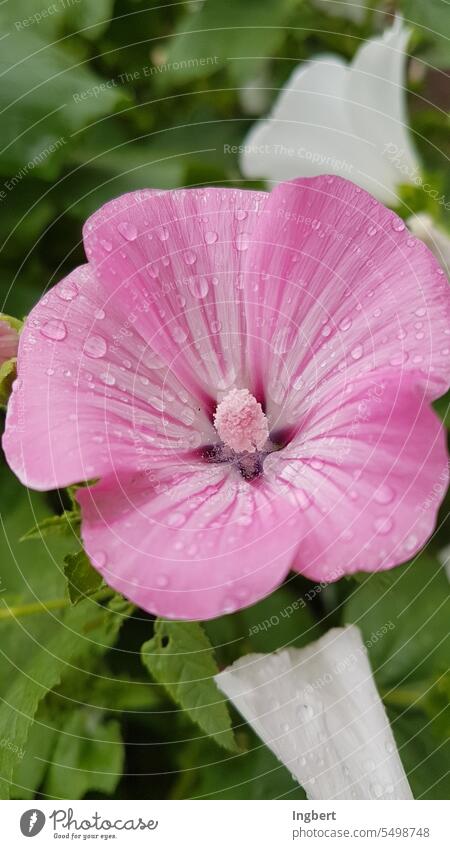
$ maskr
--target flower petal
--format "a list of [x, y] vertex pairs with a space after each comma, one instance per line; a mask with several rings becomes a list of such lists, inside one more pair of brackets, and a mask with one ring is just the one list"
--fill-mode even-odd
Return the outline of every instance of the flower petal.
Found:
[[[388, 569], [410, 559], [428, 539], [435, 525], [436, 515], [448, 481], [448, 467], [445, 432], [437, 416], [429, 407], [413, 375], [397, 375], [390, 370], [360, 376], [348, 385], [343, 377], [341, 386], [306, 409], [298, 424], [298, 434], [286, 448], [269, 456], [265, 463], [265, 476], [275, 489], [277, 484], [300, 508], [303, 533], [293, 568], [314, 580], [333, 581], [348, 573]], [[437, 499], [435, 492], [436, 480], [440, 483], [442, 496]]]
[[350, 178], [384, 202], [398, 204], [397, 185], [406, 182], [413, 183], [419, 164], [408, 135], [404, 87], [405, 52], [410, 33], [398, 17], [393, 26], [381, 36], [367, 41], [361, 46], [350, 66], [337, 56], [322, 56], [296, 69], [278, 98], [268, 119], [255, 125], [246, 139], [241, 164], [244, 175], [251, 178], [262, 177], [272, 181], [291, 179], [299, 175], [312, 176], [327, 172]]
[[450, 379], [450, 291], [445, 276], [428, 248], [410, 235], [400, 219], [356, 186], [337, 177], [322, 177], [292, 181], [279, 186], [271, 193], [264, 209], [256, 238], [249, 247], [245, 279], [249, 346], [249, 370], [254, 382], [253, 395], [267, 395], [267, 407], [274, 422], [279, 418], [280, 428], [294, 419], [297, 400], [312, 391], [315, 399], [320, 388], [328, 391], [330, 382], [342, 384], [344, 374], [350, 380], [360, 373], [387, 366], [397, 369], [421, 371], [430, 399], [443, 394]]
[[0, 313], [0, 366], [9, 359], [16, 358], [19, 338], [18, 333], [9, 323], [7, 317]]
[[317, 641], [302, 649], [288, 649], [272, 654], [248, 654], [214, 677], [218, 686], [231, 700], [249, 724], [302, 785], [310, 799], [413, 799], [385, 710], [377, 691], [359, 629], [351, 626], [331, 630]]
[[147, 611], [170, 618], [208, 619], [250, 604], [262, 598], [281, 582], [287, 573], [295, 551], [297, 538], [297, 509], [264, 485], [250, 485], [229, 465], [196, 466], [157, 470], [148, 476], [108, 478], [93, 488], [79, 490], [77, 496], [82, 508], [82, 535], [84, 544], [93, 564], [103, 575], [106, 582]]
[[142, 192], [124, 196], [106, 205], [87, 222], [84, 229], [85, 251], [113, 305], [119, 304], [135, 316], [134, 328], [164, 360], [185, 386], [191, 390], [202, 404], [212, 408], [218, 392], [226, 390], [238, 382], [245, 384], [245, 313], [242, 302], [241, 273], [249, 240], [267, 197], [265, 193], [210, 188], [194, 190], [181, 190], [159, 194]]
[[209, 443], [217, 436], [207, 417], [154, 353], [135, 332], [130, 314], [109, 303], [88, 265], [78, 268], [45, 295], [28, 316], [20, 337], [17, 380], [9, 403], [3, 445], [8, 462], [23, 483], [37, 489], [52, 489], [103, 475], [114, 469], [144, 469], [148, 466], [179, 460], [203, 442]]

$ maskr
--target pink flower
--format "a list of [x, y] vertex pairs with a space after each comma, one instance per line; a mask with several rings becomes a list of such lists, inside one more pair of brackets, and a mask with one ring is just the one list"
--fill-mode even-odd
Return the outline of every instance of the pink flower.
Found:
[[448, 479], [444, 432], [429, 403], [447, 389], [450, 372], [450, 299], [447, 281], [429, 249], [409, 234], [401, 220], [356, 186], [335, 176], [281, 183], [271, 194], [220, 188], [131, 193], [109, 203], [90, 218], [83, 231], [87, 261], [42, 298], [29, 317], [20, 339], [17, 382], [8, 410], [4, 447], [8, 461], [25, 485], [43, 490], [99, 478], [100, 482], [79, 490], [84, 545], [93, 563], [108, 583], [145, 609], [167, 617], [205, 619], [253, 603], [274, 589], [292, 568], [317, 581], [335, 580], [345, 573], [387, 569], [414, 556], [433, 530], [438, 502], [432, 486]]
[[18, 332], [9, 322], [8, 318], [0, 313], [0, 368], [5, 362], [17, 356], [18, 340]]

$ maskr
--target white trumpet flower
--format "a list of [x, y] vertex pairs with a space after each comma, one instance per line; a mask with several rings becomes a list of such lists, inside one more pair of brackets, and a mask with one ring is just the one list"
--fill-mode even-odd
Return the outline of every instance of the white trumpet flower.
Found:
[[322, 55], [296, 69], [280, 94], [268, 118], [255, 123], [244, 142], [241, 158], [241, 170], [247, 178], [263, 178], [272, 183], [301, 176], [313, 176], [323, 173], [334, 173], [347, 178], [367, 189], [382, 202], [394, 205], [398, 202], [397, 186], [402, 183], [416, 184], [419, 177], [419, 162], [409, 137], [405, 93], [406, 48], [410, 33], [400, 16], [382, 36], [369, 40], [361, 46], [350, 65], [336, 55]]
[[271, 654], [250, 654], [240, 659], [215, 677], [218, 687], [233, 703], [263, 741], [285, 765], [305, 790], [310, 799], [413, 799], [387, 716], [374, 682], [365, 647], [358, 629], [354, 626], [331, 630], [317, 641], [302, 649], [290, 648]]

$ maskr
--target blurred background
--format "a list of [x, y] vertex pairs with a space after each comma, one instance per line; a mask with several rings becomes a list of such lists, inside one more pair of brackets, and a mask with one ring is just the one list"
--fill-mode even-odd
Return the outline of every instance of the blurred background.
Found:
[[[335, 53], [350, 61], [361, 44], [389, 26], [398, 10], [412, 26], [407, 73], [408, 105], [412, 134], [425, 178], [439, 196], [450, 197], [448, 106], [449, 27], [448, 4], [439, 0], [346, 3], [323, 0], [213, 0], [171, 3], [130, 0], [13, 0], [0, 4], [0, 83], [1, 135], [0, 180], [1, 311], [22, 319], [45, 290], [84, 260], [80, 230], [87, 216], [108, 199], [135, 188], [222, 185], [265, 187], [242, 178], [237, 151], [254, 121], [268, 112], [279, 91], [298, 64], [322, 53]], [[51, 797], [186, 798], [305, 798], [302, 790], [242, 722], [236, 737], [247, 753], [232, 757], [202, 735], [156, 684], [150, 684], [139, 657], [139, 646], [151, 636], [151, 618], [143, 614], [126, 619], [115, 648], [108, 650], [116, 635], [97, 636], [98, 622], [92, 622], [92, 649], [67, 670], [43, 701], [35, 694], [38, 713], [24, 747], [6, 720], [0, 724], [0, 755], [16, 747], [13, 796], [30, 799], [40, 793]], [[367, 640], [406, 607], [408, 612], [392, 637], [387, 630], [370, 647], [371, 658], [416, 797], [449, 798], [446, 705], [450, 687], [443, 677], [447, 623], [441, 603], [449, 589], [436, 555], [449, 541], [444, 523], [413, 573], [395, 594], [387, 594], [390, 576], [374, 576], [354, 593], [356, 580], [345, 580], [314, 597], [292, 617], [280, 617], [280, 611], [312, 589], [300, 576], [258, 606], [207, 625], [221, 666], [248, 650], [269, 651], [289, 642], [302, 646], [336, 623], [357, 620]], [[0, 469], [1, 540], [1, 591], [20, 606], [37, 598], [56, 599], [64, 592], [61, 562], [68, 549], [67, 540], [18, 540], [37, 520], [61, 510], [66, 494], [31, 494], [21, 487], [3, 463]], [[45, 676], [46, 658], [41, 646], [59, 645], [57, 604], [54, 614], [0, 622], [0, 693], [3, 697], [34, 651], [36, 676]], [[446, 229], [445, 206], [412, 185], [400, 188], [399, 215], [428, 211], [440, 227]], [[421, 592], [421, 612], [433, 613], [432, 626], [418, 635], [414, 599]], [[255, 623], [277, 614], [280, 626], [247, 637]], [[103, 652], [94, 648], [103, 639]]]

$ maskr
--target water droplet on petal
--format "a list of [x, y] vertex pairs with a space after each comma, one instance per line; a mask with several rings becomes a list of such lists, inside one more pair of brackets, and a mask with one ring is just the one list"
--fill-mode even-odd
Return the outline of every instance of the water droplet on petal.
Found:
[[160, 588], [164, 588], [168, 586], [169, 582], [169, 580], [167, 576], [163, 574], [160, 575], [156, 577], [156, 586]]
[[237, 220], [241, 221], [246, 219], [248, 214], [247, 211], [241, 209], [237, 209], [239, 210], [236, 210], [235, 216]]
[[49, 319], [40, 329], [41, 334], [47, 338], [56, 341], [62, 341], [67, 335], [67, 330], [66, 326], [62, 320], [56, 319]]
[[184, 343], [188, 337], [186, 332], [181, 327], [177, 326], [171, 330], [171, 334], [174, 341], [180, 344]]
[[97, 551], [92, 554], [91, 558], [93, 565], [97, 568], [102, 569], [106, 564], [106, 560], [107, 560], [105, 552], [101, 551]]
[[191, 278], [188, 283], [188, 287], [192, 295], [196, 298], [200, 299], [205, 297], [208, 293], [209, 288], [208, 281], [204, 276], [200, 278]]
[[405, 224], [404, 222], [401, 218], [395, 217], [391, 220], [391, 226], [393, 230], [397, 232], [402, 232], [405, 228]]
[[125, 221], [118, 224], [117, 227], [118, 232], [128, 241], [133, 241], [137, 238], [138, 234], [137, 228], [134, 224], [130, 222]]
[[352, 325], [352, 321], [350, 317], [345, 317], [347, 318], [342, 319], [340, 323], [339, 324], [339, 328], [343, 331], [350, 329]]
[[213, 244], [217, 241], [218, 237], [218, 234], [214, 231], [207, 231], [205, 234], [205, 240], [206, 244]]
[[102, 309], [97, 309], [94, 314], [95, 318], [98, 320], [102, 320], [104, 319], [106, 314], [104, 310]]
[[386, 484], [382, 484], [374, 493], [374, 498], [378, 503], [383, 505], [391, 503], [395, 496], [395, 492], [391, 487]]
[[391, 517], [378, 517], [374, 523], [374, 528], [376, 532], [381, 535], [388, 534], [392, 530], [393, 526], [393, 521]]
[[248, 249], [250, 242], [250, 234], [244, 232], [237, 235], [236, 240], [236, 247], [238, 251], [245, 251]]
[[415, 549], [418, 543], [418, 541], [417, 537], [413, 534], [412, 534], [407, 537], [407, 538], [405, 542], [405, 547], [406, 551], [411, 552]]
[[374, 225], [373, 224], [368, 227], [367, 232], [368, 235], [371, 236], [375, 235], [378, 231], [378, 228]]
[[193, 251], [189, 251], [185, 252], [183, 257], [186, 264], [189, 265], [193, 265], [196, 261], [197, 258], [196, 255]]
[[111, 386], [115, 385], [115, 377], [109, 373], [105, 373], [100, 376], [101, 380], [107, 385]]
[[74, 283], [66, 282], [59, 287], [56, 291], [60, 299], [64, 301], [71, 301], [78, 296], [78, 289]]
[[351, 357], [355, 360], [359, 360], [362, 356], [363, 352], [363, 348], [362, 345], [356, 345], [351, 351]]
[[157, 235], [161, 242], [162, 241], [167, 241], [169, 237], [169, 230], [165, 227], [161, 227], [156, 231]]
[[102, 336], [96, 335], [91, 335], [86, 341], [84, 348], [84, 352], [90, 357], [95, 359], [103, 357], [105, 355], [107, 348], [107, 344], [105, 340]]
[[170, 514], [168, 518], [168, 525], [172, 527], [179, 527], [185, 523], [186, 519], [185, 515], [179, 512], [175, 512]]
[[113, 247], [112, 243], [111, 242], [104, 239], [100, 239], [100, 244], [104, 249], [105, 251], [110, 252], [112, 251]]

